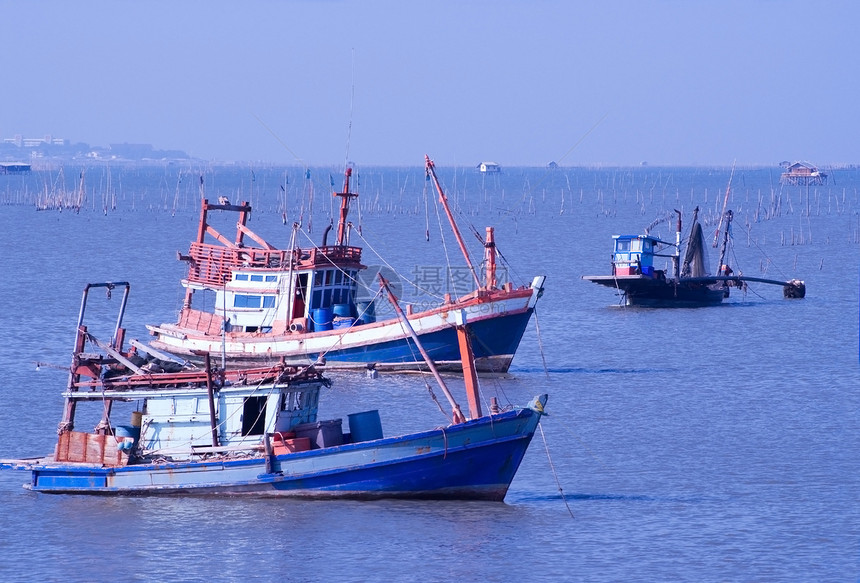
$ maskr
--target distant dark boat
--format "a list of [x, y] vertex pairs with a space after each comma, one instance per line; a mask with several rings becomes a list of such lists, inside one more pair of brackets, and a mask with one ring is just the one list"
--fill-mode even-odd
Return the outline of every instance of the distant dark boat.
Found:
[[2, 162], [0, 165], [0, 174], [29, 174], [31, 171], [31, 165], [26, 163], [10, 162]]
[[[708, 271], [703, 231], [697, 219], [698, 207], [694, 210], [693, 223], [684, 256], [683, 264], [680, 263], [681, 253], [681, 216], [678, 210], [676, 243], [667, 242], [649, 235], [616, 235], [612, 264], [612, 274], [603, 276], [583, 276], [583, 279], [622, 291], [625, 305], [649, 307], [696, 307], [717, 305], [730, 296], [730, 287], [743, 288], [747, 282], [757, 282], [783, 286], [784, 298], [804, 298], [806, 285], [800, 280], [781, 281], [737, 275], [724, 262], [728, 233], [732, 218], [732, 211], [725, 211], [725, 227], [717, 274], [712, 276]], [[654, 269], [654, 257], [671, 257], [674, 267], [674, 274], [667, 276], [665, 270]]]

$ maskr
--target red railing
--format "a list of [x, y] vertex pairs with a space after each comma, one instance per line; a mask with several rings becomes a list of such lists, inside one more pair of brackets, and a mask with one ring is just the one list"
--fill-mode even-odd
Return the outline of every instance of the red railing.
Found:
[[[190, 283], [219, 286], [230, 280], [232, 270], [244, 268], [279, 268], [286, 269], [289, 265], [288, 260], [290, 251], [275, 249], [271, 250], [249, 247], [231, 247], [193, 242], [189, 254], [190, 261], [187, 278]], [[298, 269], [318, 266], [352, 264], [360, 263], [362, 249], [358, 247], [342, 246], [328, 246], [307, 250], [294, 250], [293, 255]]]
[[[72, 384], [78, 389], [91, 388], [103, 388], [107, 390], [129, 390], [140, 388], [186, 387], [206, 384], [208, 375], [204, 369], [196, 371], [185, 371], [173, 373], [159, 372], [148, 374], [134, 374], [130, 371], [126, 374], [100, 379], [81, 380]], [[214, 370], [209, 378], [219, 387], [224, 381], [231, 384], [248, 385], [269, 382], [283, 382], [303, 380], [320, 379], [321, 375], [314, 370], [301, 370], [296, 367], [277, 365], [275, 366], [224, 371]]]

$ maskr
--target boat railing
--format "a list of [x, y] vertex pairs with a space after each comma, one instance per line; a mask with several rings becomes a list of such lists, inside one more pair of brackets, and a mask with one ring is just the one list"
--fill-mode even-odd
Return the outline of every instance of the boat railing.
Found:
[[288, 268], [290, 254], [298, 267], [350, 263], [360, 263], [362, 248], [347, 246], [327, 246], [306, 250], [296, 249], [292, 251], [276, 249], [265, 249], [253, 247], [230, 247], [205, 243], [192, 242], [188, 257], [181, 257], [189, 262], [188, 274], [187, 278], [190, 283], [220, 286], [230, 279], [232, 270], [244, 268]]
[[316, 265], [318, 264], [323, 265], [330, 263], [347, 263], [351, 262], [356, 263], [360, 263], [362, 248], [342, 245], [334, 246], [326, 246], [317, 248], [310, 250], [308, 261]]
[[218, 370], [208, 373], [204, 370], [173, 372], [158, 372], [138, 374], [118, 374], [114, 376], [107, 375], [101, 378], [92, 378], [74, 382], [73, 386], [79, 390], [100, 388], [117, 391], [145, 388], [157, 389], [175, 387], [206, 386], [208, 379], [218, 384], [251, 385], [273, 382], [295, 382], [301, 380], [317, 380], [322, 378], [318, 371], [307, 369], [301, 370], [295, 367], [286, 367], [278, 364], [277, 366], [222, 371]]
[[221, 285], [231, 277], [231, 271], [241, 267], [258, 268], [267, 268], [285, 266], [289, 251], [273, 249], [272, 250], [248, 247], [228, 247], [204, 243], [193, 242], [191, 246], [189, 256], [188, 281], [195, 283], [213, 285]]

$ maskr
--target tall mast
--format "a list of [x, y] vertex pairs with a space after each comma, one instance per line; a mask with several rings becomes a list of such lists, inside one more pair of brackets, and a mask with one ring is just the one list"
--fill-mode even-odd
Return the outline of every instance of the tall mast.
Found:
[[733, 218], [733, 212], [729, 210], [725, 212], [726, 222], [724, 236], [721, 248], [719, 259], [717, 275], [720, 276], [724, 275], [724, 262], [729, 232], [729, 228]]
[[426, 171], [432, 178], [442, 204], [459, 246], [478, 288], [482, 287], [479, 279], [470, 258], [458, 228], [448, 205], [447, 198], [442, 189], [438, 181], [435, 171], [435, 165], [433, 161], [429, 159], [429, 156], [425, 155], [425, 165]]
[[731, 171], [730, 176], [725, 194], [724, 201], [722, 209], [720, 216], [720, 220], [714, 236], [713, 247], [716, 248], [718, 243], [719, 235], [722, 228], [723, 223], [723, 219], [726, 215], [726, 209], [731, 189], [731, 185], [735, 168], [735, 164], [733, 161], [733, 165]]
[[352, 168], [347, 167], [345, 173], [343, 192], [336, 192], [332, 195], [341, 197], [341, 203], [337, 235], [337, 245], [341, 247], [344, 243], [347, 221], [346, 221], [349, 210], [349, 200], [359, 195], [349, 192], [349, 185], [352, 172]]
[[487, 289], [494, 289], [497, 283], [496, 276], [496, 248], [494, 238], [494, 227], [486, 227], [485, 254], [486, 268], [485, 279], [486, 277], [485, 285]]
[[677, 214], [676, 231], [676, 238], [675, 253], [673, 259], [674, 274], [676, 282], [679, 280], [681, 272], [680, 267], [680, 253], [681, 245], [682, 223], [682, 216], [680, 210], [674, 209]]

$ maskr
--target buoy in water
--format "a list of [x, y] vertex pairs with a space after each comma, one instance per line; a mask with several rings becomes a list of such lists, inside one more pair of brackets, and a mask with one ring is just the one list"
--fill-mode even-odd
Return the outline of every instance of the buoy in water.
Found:
[[784, 298], [795, 299], [800, 299], [805, 297], [806, 289], [804, 281], [796, 279], [794, 279], [787, 282], [783, 289]]

